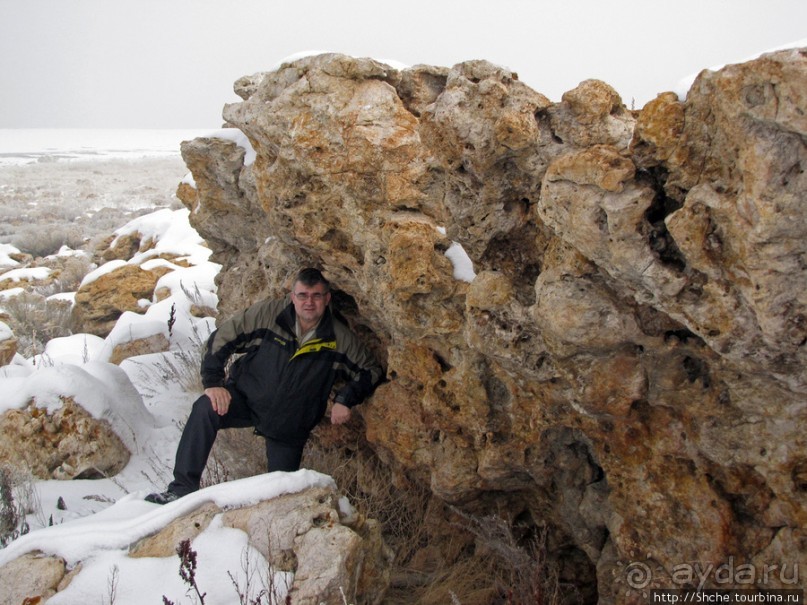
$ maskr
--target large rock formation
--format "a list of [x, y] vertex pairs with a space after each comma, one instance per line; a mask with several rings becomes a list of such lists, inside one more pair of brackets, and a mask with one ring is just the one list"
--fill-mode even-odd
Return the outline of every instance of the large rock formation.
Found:
[[[699, 76], [685, 100], [663, 93], [640, 112], [627, 111], [618, 95], [602, 81], [585, 81], [554, 104], [506, 70], [478, 60], [446, 69], [420, 65], [400, 72], [374, 60], [328, 55], [305, 58], [236, 83], [242, 102], [225, 106], [224, 119], [248, 136], [257, 158], [245, 163], [246, 150], [224, 139], [199, 139], [183, 144], [183, 155], [197, 183], [178, 192], [192, 210], [191, 220], [223, 266], [219, 279], [220, 310], [224, 316], [263, 296], [280, 294], [299, 265], [319, 265], [337, 287], [335, 301], [386, 362], [389, 380], [362, 409], [368, 443], [393, 470], [430, 486], [436, 497], [477, 514], [504, 513], [526, 525], [548, 527], [550, 556], [562, 561], [580, 587], [595, 587], [601, 601], [642, 599], [642, 590], [682, 585], [681, 565], [750, 564], [807, 569], [805, 538], [807, 474], [805, 449], [807, 245], [804, 197], [807, 190], [807, 57], [804, 50], [789, 50]], [[475, 264], [475, 279], [457, 279], [447, 249], [459, 242]], [[780, 574], [765, 574], [766, 587], [790, 587]], [[635, 564], [650, 572], [637, 581]]]

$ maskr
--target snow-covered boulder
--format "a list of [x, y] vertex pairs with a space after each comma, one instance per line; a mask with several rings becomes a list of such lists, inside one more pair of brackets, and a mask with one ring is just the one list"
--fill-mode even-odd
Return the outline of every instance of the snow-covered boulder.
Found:
[[36, 603], [43, 602], [36, 597], [45, 599], [54, 594], [55, 589], [65, 576], [65, 563], [60, 558], [43, 556], [33, 553], [29, 553], [11, 562], [0, 569], [0, 576], [3, 580], [0, 584], [0, 602], [9, 604]]
[[6, 290], [11, 288], [20, 286], [20, 284], [41, 286], [52, 282], [55, 276], [53, 271], [47, 267], [32, 267], [28, 268], [16, 268], [5, 272], [0, 275], [0, 290]]
[[[315, 605], [320, 603], [368, 605], [380, 603], [388, 586], [391, 556], [374, 521], [362, 518], [344, 498], [340, 498], [332, 478], [306, 469], [292, 473], [271, 473], [209, 487], [162, 507], [142, 501], [142, 494], [131, 494], [95, 516], [25, 534], [0, 553], [0, 602], [19, 603], [24, 599], [42, 597], [52, 604], [92, 602], [98, 598], [98, 578], [115, 574], [117, 605], [156, 603], [163, 597], [179, 604], [188, 588], [179, 577], [178, 545], [187, 540], [196, 562], [195, 580], [209, 605], [239, 602], [239, 594], [256, 603], [260, 592], [266, 590], [273, 601]], [[25, 575], [19, 569], [32, 562], [50, 572]]]
[[111, 331], [120, 316], [126, 311], [143, 312], [147, 303], [151, 301], [156, 283], [168, 271], [161, 267], [153, 271], [145, 270], [138, 265], [125, 263], [121, 261], [111, 261], [85, 277], [76, 295], [73, 316], [75, 331], [105, 336]]
[[30, 255], [22, 253], [18, 248], [10, 244], [0, 244], [0, 267], [16, 267], [22, 262], [27, 262], [31, 259]]
[[21, 410], [11, 410], [0, 416], [0, 460], [4, 464], [21, 466], [40, 479], [93, 479], [117, 474], [129, 460], [129, 452], [108, 424], [94, 419], [72, 397], [66, 397], [59, 408], [50, 413], [44, 411], [33, 403]]
[[[129, 462], [130, 453], [137, 450], [136, 430], [153, 426], [154, 421], [123, 370], [111, 364], [92, 362], [82, 366], [62, 365], [25, 372], [20, 375], [0, 378], [0, 387], [6, 395], [0, 408], [0, 464], [21, 468], [41, 479], [90, 479], [114, 476]], [[113, 427], [127, 427], [133, 433], [116, 433]]]

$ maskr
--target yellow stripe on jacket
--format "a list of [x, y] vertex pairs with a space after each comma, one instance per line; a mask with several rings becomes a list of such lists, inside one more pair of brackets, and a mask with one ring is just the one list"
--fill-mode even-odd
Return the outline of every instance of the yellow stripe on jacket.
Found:
[[336, 350], [337, 344], [335, 340], [331, 340], [313, 339], [315, 340], [310, 340], [300, 347], [291, 358], [292, 359], [304, 354], [309, 353], [318, 352], [324, 349], [332, 350]]

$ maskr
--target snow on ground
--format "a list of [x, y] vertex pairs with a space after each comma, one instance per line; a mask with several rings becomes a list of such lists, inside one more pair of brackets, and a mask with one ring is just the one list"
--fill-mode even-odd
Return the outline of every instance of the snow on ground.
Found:
[[[39, 481], [34, 485], [40, 508], [27, 518], [32, 530], [0, 551], [0, 566], [28, 552], [37, 551], [62, 557], [71, 566], [83, 560], [82, 570], [65, 591], [48, 601], [52, 604], [97, 602], [114, 576], [117, 582], [116, 605], [159, 603], [164, 595], [176, 603], [184, 603], [187, 586], [180, 581], [178, 557], [129, 559], [125, 556], [131, 544], [208, 501], [223, 507], [246, 505], [279, 495], [334, 484], [331, 478], [309, 470], [268, 474], [213, 486], [163, 507], [144, 501], [145, 495], [168, 485], [176, 442], [191, 403], [199, 394], [186, 391], [171, 369], [186, 364], [193, 358], [179, 350], [127, 359], [119, 366], [96, 360], [108, 357], [109, 343], [124, 334], [139, 336], [136, 319], [139, 315], [125, 313], [108, 339], [82, 334], [51, 340], [43, 357], [48, 363], [20, 361], [0, 370], [0, 388], [6, 395], [0, 402], [0, 413], [12, 407], [22, 407], [33, 398], [39, 407], [51, 410], [61, 405], [60, 396], [71, 395], [95, 417], [107, 419], [133, 454], [128, 464], [116, 477], [101, 480]], [[242, 590], [247, 586], [247, 574], [268, 574], [268, 563], [248, 544], [246, 534], [215, 522], [191, 543], [199, 559], [198, 582], [205, 592], [208, 605], [239, 604], [231, 573]], [[292, 578], [278, 573], [274, 579], [252, 577], [249, 599], [257, 599], [263, 586], [287, 587]], [[193, 328], [193, 322], [205, 324], [209, 321], [186, 317], [180, 331]], [[194, 339], [185, 333], [186, 343]], [[198, 371], [195, 364], [186, 371]]]
[[27, 291], [22, 287], [16, 287], [0, 291], [0, 302], [7, 300], [14, 297], [25, 293]]
[[10, 257], [16, 254], [20, 254], [20, 250], [12, 245], [8, 244], [0, 244], [0, 267], [17, 266], [19, 262]]
[[[214, 329], [214, 319], [192, 316], [191, 305], [215, 308], [218, 302], [214, 279], [220, 267], [208, 260], [210, 252], [188, 221], [188, 211], [163, 209], [136, 218], [114, 232], [118, 238], [137, 231], [157, 245], [127, 261], [113, 261], [102, 266], [86, 280], [127, 262], [149, 268], [160, 263], [174, 269], [162, 277], [155, 288], [169, 294], [166, 299], [143, 301], [145, 313], [124, 313], [107, 339], [84, 333], [50, 340], [42, 354], [27, 360], [18, 354], [11, 364], [0, 369], [0, 412], [25, 406], [33, 398], [39, 407], [51, 410], [61, 405], [60, 396], [71, 395], [95, 417], [107, 419], [132, 453], [130, 461], [116, 477], [101, 480], [35, 481], [29, 497], [34, 509], [26, 519], [32, 530], [0, 550], [0, 566], [33, 549], [63, 557], [70, 564], [83, 560], [82, 572], [73, 580], [69, 588], [50, 600], [49, 604], [97, 602], [108, 596], [110, 580], [117, 579], [115, 605], [161, 603], [163, 595], [178, 604], [189, 602], [180, 576], [178, 557], [129, 559], [125, 555], [130, 544], [207, 500], [226, 506], [249, 504], [268, 497], [333, 483], [330, 478], [310, 470], [259, 476], [209, 488], [164, 507], [143, 501], [147, 493], [164, 490], [170, 479], [176, 445], [190, 406], [199, 394], [191, 383], [198, 377], [199, 347]], [[214, 523], [191, 544], [198, 553], [199, 567], [196, 573], [209, 605], [240, 603], [229, 572], [243, 589], [247, 583], [243, 562], [248, 556], [251, 574], [267, 574], [268, 566], [259, 553], [248, 547], [246, 534]], [[150, 167], [162, 166], [153, 153], [147, 160], [110, 160], [98, 151], [98, 163], [59, 161], [3, 167], [0, 150], [0, 171], [11, 171], [24, 192], [27, 174], [46, 182], [53, 170], [67, 183], [87, 181], [99, 176], [117, 185], [121, 203], [139, 204], [138, 191]], [[115, 344], [158, 333], [170, 338], [170, 351], [126, 359], [119, 366], [107, 363]], [[0, 262], [15, 287], [0, 292], [0, 302], [23, 292], [24, 280], [45, 277], [41, 269], [20, 268], [9, 256], [19, 251], [5, 244], [0, 249]], [[252, 578], [250, 598], [255, 599], [266, 584], [285, 587], [291, 580], [281, 574], [273, 580]], [[178, 255], [190, 265], [186, 268], [157, 257], [161, 254]], [[9, 336], [9, 328], [0, 324], [0, 338]], [[57, 297], [71, 301], [75, 293], [60, 293]], [[64, 248], [58, 255], [77, 253]], [[85, 158], [92, 155], [91, 149], [82, 151]], [[52, 134], [46, 139], [58, 147]], [[35, 144], [27, 153], [39, 153]]]
[[[144, 501], [146, 493], [164, 490], [169, 480], [176, 445], [191, 403], [200, 394], [187, 389], [188, 377], [198, 374], [199, 348], [215, 327], [212, 318], [196, 318], [189, 313], [192, 303], [217, 306], [214, 278], [220, 267], [207, 260], [210, 252], [188, 222], [188, 211], [161, 210], [133, 220], [115, 232], [119, 237], [136, 231], [157, 242], [154, 248], [131, 259], [129, 263], [172, 263], [151, 257], [163, 253], [179, 255], [191, 264], [190, 268], [176, 266], [157, 283], [171, 294], [161, 302], [146, 301], [146, 313], [124, 313], [106, 339], [84, 333], [50, 340], [42, 354], [28, 361], [20, 357], [0, 371], [0, 412], [25, 407], [32, 398], [38, 407], [52, 411], [62, 405], [61, 396], [71, 396], [95, 417], [107, 420], [132, 453], [131, 462], [115, 477], [101, 480], [39, 481], [33, 485], [39, 507], [27, 517], [31, 530], [0, 551], [0, 566], [28, 552], [39, 551], [64, 558], [70, 566], [83, 560], [82, 570], [67, 589], [48, 601], [53, 604], [94, 602], [107, 592], [113, 576], [117, 584], [115, 604], [134, 605], [146, 602], [160, 603], [163, 596], [182, 604], [187, 587], [180, 579], [178, 557], [127, 559], [129, 545], [209, 500], [224, 507], [246, 505], [281, 494], [334, 483], [331, 478], [309, 470], [265, 475], [214, 486], [163, 507]], [[248, 573], [265, 575], [269, 568], [262, 556], [248, 545], [246, 533], [214, 523], [191, 543], [200, 564], [196, 573], [209, 605], [239, 603], [230, 573], [245, 591]], [[171, 339], [171, 351], [127, 359], [118, 366], [107, 362], [115, 344], [159, 333]], [[286, 587], [292, 578], [278, 573], [274, 579], [252, 577], [249, 597], [254, 600], [265, 586]], [[110, 261], [88, 276], [88, 280], [127, 261]], [[168, 318], [175, 320], [169, 331]]]
[[[182, 380], [175, 380], [177, 368], [190, 374], [198, 371], [198, 360], [198, 348], [214, 328], [214, 319], [191, 316], [191, 305], [201, 302], [214, 309], [217, 303], [214, 278], [220, 267], [208, 261], [209, 250], [188, 223], [186, 210], [161, 210], [132, 221], [118, 231], [121, 235], [137, 230], [156, 241], [156, 246], [149, 252], [137, 256], [129, 262], [153, 263], [149, 253], [177, 254], [192, 264], [165, 275], [159, 283], [171, 294], [162, 301], [145, 301], [146, 311], [142, 314], [126, 312], [121, 317], [106, 340], [90, 334], [80, 334], [49, 340], [43, 353], [29, 360], [17, 356], [14, 363], [0, 370], [0, 387], [6, 396], [0, 401], [0, 413], [10, 408], [23, 408], [32, 397], [39, 407], [51, 409], [60, 405], [59, 396], [71, 395], [95, 417], [107, 419], [133, 454], [130, 464], [114, 479], [95, 481], [45, 481], [37, 484], [42, 510], [28, 520], [32, 528], [42, 527], [52, 517], [56, 524], [101, 510], [126, 493], [141, 493], [164, 488], [169, 478], [175, 445], [190, 404], [199, 394], [182, 390]], [[170, 338], [171, 348], [168, 352], [129, 359], [118, 366], [107, 363], [116, 344], [160, 333]], [[113, 261], [104, 265], [89, 277], [120, 265], [125, 261]], [[66, 505], [63, 511], [55, 507], [60, 496]], [[70, 299], [70, 293], [63, 293], [60, 297]], [[169, 317], [174, 321], [169, 331]]]
[[[143, 500], [144, 492], [136, 492], [120, 497], [116, 503], [96, 514], [27, 534], [0, 551], [0, 566], [24, 554], [35, 550], [62, 557], [70, 567], [82, 560], [82, 570], [68, 588], [49, 600], [50, 604], [90, 603], [97, 600], [114, 574], [118, 581], [115, 603], [119, 605], [138, 605], [144, 603], [160, 603], [163, 595], [177, 603], [185, 602], [182, 597], [187, 589], [178, 576], [178, 557], [129, 559], [125, 556], [130, 546], [139, 539], [154, 533], [174, 520], [193, 511], [206, 502], [212, 502], [222, 508], [246, 505], [313, 487], [334, 487], [332, 478], [313, 471], [302, 469], [293, 473], [277, 472], [212, 486], [164, 506], [154, 505]], [[265, 574], [269, 567], [262, 555], [247, 544], [247, 535], [239, 530], [223, 527], [217, 517], [210, 526], [192, 541], [191, 545], [198, 555], [197, 583], [206, 594], [205, 601], [208, 605], [240, 604], [230, 573], [241, 588], [247, 587], [247, 574]], [[288, 587], [292, 577], [278, 573], [273, 581], [266, 578], [251, 583], [250, 602], [257, 598], [264, 586]], [[241, 563], [247, 560], [251, 563], [246, 570]]]
[[[163, 507], [144, 501], [147, 493], [164, 490], [171, 478], [175, 448], [192, 402], [199, 396], [199, 348], [215, 327], [213, 319], [192, 316], [191, 306], [216, 308], [218, 301], [214, 279], [221, 266], [209, 261], [210, 251], [188, 221], [189, 211], [163, 208], [133, 219], [113, 232], [117, 239], [136, 232], [156, 245], [130, 259], [106, 262], [83, 278], [85, 284], [128, 262], [149, 269], [159, 265], [172, 269], [155, 285], [164, 300], [142, 300], [143, 313], [124, 312], [106, 339], [86, 333], [51, 339], [41, 354], [27, 360], [18, 354], [10, 365], [0, 368], [0, 412], [25, 406], [33, 397], [38, 407], [51, 411], [61, 405], [60, 396], [71, 396], [93, 416], [107, 420], [132, 453], [129, 464], [115, 477], [99, 480], [35, 481], [28, 497], [34, 511], [26, 517], [31, 530], [0, 550], [0, 566], [28, 552], [38, 551], [63, 557], [70, 566], [82, 560], [82, 570], [65, 590], [49, 600], [52, 605], [106, 601], [114, 578], [116, 605], [159, 604], [164, 596], [178, 604], [190, 602], [179, 574], [179, 557], [130, 559], [125, 556], [132, 543], [209, 500], [225, 507], [244, 505], [310, 487], [333, 485], [331, 478], [310, 470], [268, 474], [214, 486]], [[161, 149], [134, 149], [135, 144], [108, 144], [96, 149], [81, 142], [94, 138], [84, 133], [74, 141], [72, 132], [36, 132], [29, 148], [0, 137], [0, 187], [24, 200], [34, 195], [33, 204], [75, 196], [80, 188], [88, 188], [87, 203], [99, 209], [112, 201], [114, 206], [139, 208], [144, 200], [159, 199], [165, 194], [150, 191], [144, 199], [142, 186], [154, 170], [169, 184], [176, 159], [159, 160]], [[269, 566], [260, 553], [249, 547], [245, 533], [214, 522], [191, 543], [198, 556], [197, 578], [208, 605], [240, 604], [234, 581], [253, 603], [267, 585], [275, 588], [280, 601], [293, 578], [281, 572], [268, 579]], [[0, 278], [14, 285], [0, 293], [0, 303], [24, 292], [24, 281], [48, 277], [45, 269], [23, 268], [10, 257], [20, 252], [12, 245], [0, 244]], [[119, 366], [107, 363], [116, 344], [156, 334], [162, 334], [170, 341], [170, 351], [125, 359]], [[222, 136], [245, 148], [248, 160], [254, 152], [241, 133], [214, 131], [193, 136]], [[52, 297], [72, 301], [76, 293], [64, 292]], [[0, 323], [0, 339], [10, 336], [8, 325]], [[56, 255], [69, 256], [84, 253], [63, 248]], [[158, 256], [178, 256], [185, 267]], [[100, 141], [120, 140], [107, 134]]]
[[4, 272], [1, 276], [3, 280], [10, 280], [14, 282], [44, 280], [48, 278], [52, 271], [46, 267], [33, 267], [29, 268], [24, 268], [14, 269]]

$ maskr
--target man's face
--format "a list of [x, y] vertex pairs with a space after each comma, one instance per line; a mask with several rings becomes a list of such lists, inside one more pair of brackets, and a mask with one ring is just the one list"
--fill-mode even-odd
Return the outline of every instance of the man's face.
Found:
[[324, 313], [325, 309], [329, 303], [331, 296], [329, 292], [326, 292], [325, 285], [320, 283], [313, 286], [307, 286], [300, 282], [296, 282], [293, 287], [292, 292], [292, 300], [296, 314], [302, 326], [306, 328], [310, 328], [320, 320]]

